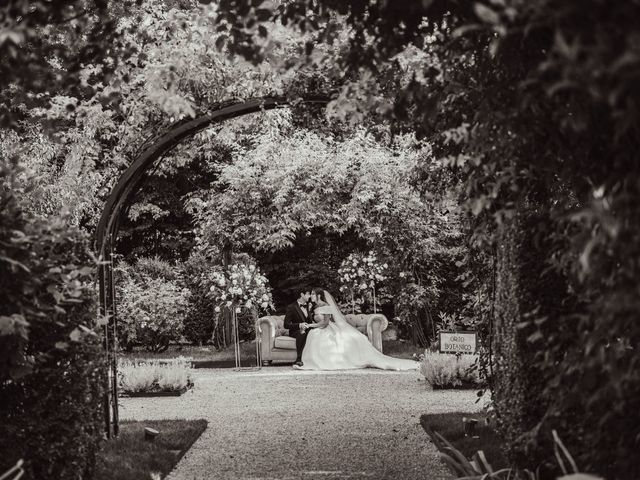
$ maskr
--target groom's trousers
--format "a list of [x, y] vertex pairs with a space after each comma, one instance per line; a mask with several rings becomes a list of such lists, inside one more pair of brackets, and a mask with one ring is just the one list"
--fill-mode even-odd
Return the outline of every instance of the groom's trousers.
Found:
[[290, 336], [294, 337], [296, 340], [296, 352], [297, 350], [296, 362], [302, 361], [302, 353], [306, 344], [307, 337], [308, 333], [308, 330], [303, 333], [299, 331], [294, 332], [290, 332]]

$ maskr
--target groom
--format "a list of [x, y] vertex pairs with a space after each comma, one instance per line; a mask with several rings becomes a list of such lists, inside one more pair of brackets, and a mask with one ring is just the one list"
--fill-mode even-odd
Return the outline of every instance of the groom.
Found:
[[299, 368], [303, 366], [302, 359], [302, 353], [306, 343], [308, 331], [308, 325], [313, 323], [313, 314], [314, 304], [313, 300], [315, 296], [312, 290], [308, 288], [303, 288], [299, 290], [299, 295], [298, 299], [287, 307], [284, 322], [284, 328], [289, 329], [289, 336], [296, 339], [296, 350], [297, 354], [294, 368]]

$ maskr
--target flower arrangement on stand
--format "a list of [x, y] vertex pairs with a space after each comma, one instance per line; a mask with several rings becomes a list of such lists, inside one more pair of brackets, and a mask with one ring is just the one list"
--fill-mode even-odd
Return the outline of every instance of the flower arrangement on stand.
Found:
[[[273, 310], [272, 294], [267, 279], [254, 264], [235, 263], [230, 265], [226, 270], [212, 271], [208, 279], [210, 284], [209, 293], [214, 300], [216, 314], [227, 310], [232, 318], [236, 368], [241, 368], [239, 329], [238, 320], [238, 314], [249, 313], [251, 319], [255, 322], [260, 312], [264, 311]], [[259, 337], [256, 331], [256, 354], [257, 368], [261, 366]]]
[[356, 298], [360, 299], [370, 294], [372, 299], [374, 313], [377, 313], [377, 303], [376, 290], [377, 286], [387, 278], [386, 273], [389, 267], [387, 263], [380, 263], [378, 257], [372, 250], [366, 254], [357, 252], [349, 255], [342, 263], [338, 271], [339, 276], [341, 283], [340, 291], [351, 296], [352, 312], [355, 313]]

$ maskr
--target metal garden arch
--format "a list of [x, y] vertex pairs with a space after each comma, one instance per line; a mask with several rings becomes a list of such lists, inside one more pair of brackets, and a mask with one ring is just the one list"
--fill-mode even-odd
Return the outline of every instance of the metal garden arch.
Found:
[[[211, 112], [185, 122], [177, 124], [143, 144], [132, 163], [121, 176], [107, 199], [95, 233], [95, 249], [100, 260], [98, 268], [100, 303], [100, 314], [109, 320], [104, 327], [104, 342], [109, 368], [108, 386], [104, 401], [104, 412], [107, 436], [117, 435], [119, 429], [117, 371], [117, 362], [115, 351], [117, 340], [117, 313], [112, 258], [121, 220], [126, 213], [136, 192], [141, 185], [147, 172], [170, 151], [184, 140], [188, 139], [209, 126], [252, 113], [284, 107], [293, 104], [292, 100], [282, 97], [263, 97], [240, 102], [229, 101], [221, 104]], [[330, 101], [328, 97], [318, 96], [299, 99], [299, 103], [325, 105]]]

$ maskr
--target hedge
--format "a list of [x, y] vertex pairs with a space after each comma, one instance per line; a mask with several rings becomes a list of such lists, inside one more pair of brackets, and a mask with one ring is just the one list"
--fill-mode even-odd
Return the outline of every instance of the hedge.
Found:
[[498, 427], [507, 447], [507, 454], [516, 465], [530, 468], [543, 464], [554, 465], [550, 431], [538, 431], [538, 426], [549, 406], [549, 400], [545, 395], [545, 388], [553, 373], [540, 366], [539, 359], [549, 353], [548, 342], [552, 340], [558, 319], [565, 314], [567, 287], [562, 277], [551, 270], [546, 262], [549, 252], [543, 225], [550, 220], [538, 212], [524, 210], [519, 212], [512, 223], [504, 225], [499, 234], [497, 253], [495, 321], [493, 344], [493, 399], [498, 418]]
[[624, 348], [624, 338], [607, 338], [594, 327], [609, 315], [614, 323], [612, 311], [590, 311], [591, 305], [576, 294], [578, 287], [574, 279], [563, 276], [551, 267], [553, 250], [553, 219], [539, 210], [522, 208], [511, 223], [503, 225], [499, 235], [497, 254], [496, 296], [493, 347], [493, 399], [497, 417], [497, 426], [507, 449], [506, 454], [517, 466], [534, 470], [540, 468], [541, 478], [553, 478], [558, 472], [554, 457], [551, 430], [556, 429], [582, 471], [596, 473], [606, 478], [633, 479], [640, 477], [640, 467], [634, 459], [634, 448], [638, 448], [636, 412], [640, 411], [640, 375], [619, 375], [638, 355], [634, 348]]
[[106, 378], [106, 368], [100, 339], [95, 330], [97, 313], [95, 298], [94, 264], [89, 253], [86, 235], [68, 225], [64, 218], [39, 219], [24, 217], [11, 187], [15, 165], [0, 165], [0, 453], [0, 472], [7, 470], [20, 459], [24, 459], [25, 479], [91, 479], [95, 459], [104, 431], [102, 402]]

